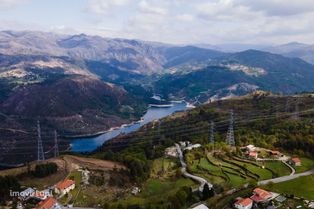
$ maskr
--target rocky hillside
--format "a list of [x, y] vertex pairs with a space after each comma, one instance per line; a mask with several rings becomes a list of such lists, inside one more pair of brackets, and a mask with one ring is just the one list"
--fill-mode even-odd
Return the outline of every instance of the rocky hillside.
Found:
[[2, 31], [0, 34], [0, 53], [12, 55], [20, 54], [29, 55], [39, 55], [62, 56], [66, 56], [77, 59], [93, 60], [102, 61], [111, 64], [116, 67], [129, 71], [133, 71], [139, 73], [149, 74], [162, 69], [162, 65], [165, 61], [161, 55], [155, 51], [153, 47], [143, 42], [134, 40], [114, 39], [107, 39], [97, 36], [88, 36], [84, 34], [76, 35], [59, 35], [51, 33], [24, 31], [20, 32], [10, 31]]
[[[135, 87], [128, 88], [128, 91], [121, 85], [111, 83], [89, 70], [89, 63], [81, 60], [76, 60], [66, 57], [57, 57], [45, 55], [5, 55], [1, 54], [0, 59], [0, 142], [2, 150], [0, 157], [0, 162], [5, 159], [14, 159], [6, 153], [18, 152], [25, 146], [30, 147], [36, 143], [36, 121], [39, 119], [41, 121], [45, 144], [50, 147], [53, 142], [53, 130], [57, 130], [60, 136], [69, 136], [94, 134], [125, 123], [138, 119], [146, 109], [146, 105], [144, 101], [143, 94], [138, 94], [131, 92]], [[29, 156], [32, 161], [35, 156]], [[61, 147], [67, 146], [64, 142]], [[26, 149], [30, 151], [33, 149]]]

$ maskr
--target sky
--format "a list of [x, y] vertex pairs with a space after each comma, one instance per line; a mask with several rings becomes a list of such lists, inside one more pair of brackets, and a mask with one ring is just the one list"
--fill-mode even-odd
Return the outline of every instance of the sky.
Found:
[[292, 42], [314, 43], [314, 0], [186, 0], [0, 0], [0, 30], [27, 30], [48, 31], [66, 34], [84, 33], [90, 35], [98, 35], [106, 37], [137, 39], [177, 44], [193, 44], [198, 43], [214, 45], [235, 43], [246, 44], [280, 44]]

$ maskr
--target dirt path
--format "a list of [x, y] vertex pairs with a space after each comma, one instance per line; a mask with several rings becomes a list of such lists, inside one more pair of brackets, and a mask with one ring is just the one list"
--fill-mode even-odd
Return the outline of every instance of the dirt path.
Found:
[[69, 155], [66, 155], [62, 158], [67, 162], [68, 166], [69, 171], [70, 170], [74, 170], [79, 168], [80, 167], [86, 167], [90, 169], [96, 169], [107, 170], [111, 170], [115, 168], [120, 169], [128, 169], [123, 165], [121, 164], [116, 162], [103, 160], [91, 158], [87, 158]]

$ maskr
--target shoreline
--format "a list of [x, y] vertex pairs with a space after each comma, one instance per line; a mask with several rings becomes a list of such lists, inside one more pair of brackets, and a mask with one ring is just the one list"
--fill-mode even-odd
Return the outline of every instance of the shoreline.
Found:
[[[85, 134], [77, 135], [73, 135], [69, 136], [69, 135], [62, 136], [63, 138], [73, 140], [81, 138], [91, 138], [99, 136], [118, 129], [125, 128], [125, 127], [133, 125], [139, 122], [139, 123], [143, 121], [142, 116], [140, 119], [135, 121], [131, 121], [131, 122], [126, 124], [122, 124], [119, 126], [111, 127], [108, 129], [101, 131], [99, 131], [95, 133]], [[144, 114], [147, 112], [146, 110]]]
[[[139, 123], [143, 121], [143, 117], [147, 112], [149, 108], [143, 112], [143, 116], [138, 119], [139, 120], [131, 121], [130, 123], [126, 124], [121, 124], [120, 126], [112, 127], [108, 129], [101, 131], [95, 132], [97, 133], [83, 134], [79, 135], [65, 136], [61, 136], [66, 139], [73, 140], [81, 138], [90, 138], [97, 137], [99, 136], [107, 133], [118, 129], [125, 128], [125, 127], [133, 125], [139, 122]], [[185, 102], [188, 106], [188, 103], [184, 100], [176, 100], [172, 101], [169, 102], [173, 103], [181, 103]]]

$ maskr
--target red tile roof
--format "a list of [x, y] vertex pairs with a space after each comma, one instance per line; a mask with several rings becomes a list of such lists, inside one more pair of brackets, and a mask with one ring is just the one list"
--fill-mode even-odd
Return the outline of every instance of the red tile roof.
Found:
[[250, 198], [255, 202], [260, 202], [264, 200], [264, 199], [259, 196], [255, 194], [256, 195], [251, 196]]
[[257, 156], [257, 152], [249, 152], [249, 156], [256, 157]]
[[280, 152], [278, 151], [271, 151], [269, 152], [273, 155], [280, 155]]
[[271, 197], [272, 195], [271, 193], [262, 189], [258, 188], [254, 189], [253, 192], [261, 198], [263, 199], [267, 199]]
[[75, 181], [74, 180], [66, 179], [66, 180], [56, 185], [56, 188], [62, 190], [63, 190], [69, 187], [74, 184], [75, 184]]
[[45, 200], [40, 202], [37, 208], [38, 209], [51, 209], [57, 202], [54, 198], [50, 197]]
[[252, 204], [254, 202], [249, 198], [244, 198], [246, 199], [241, 199], [239, 200], [234, 204], [239, 205], [240, 205], [245, 207]]
[[292, 158], [291, 160], [295, 163], [301, 163], [301, 160], [298, 158]]

